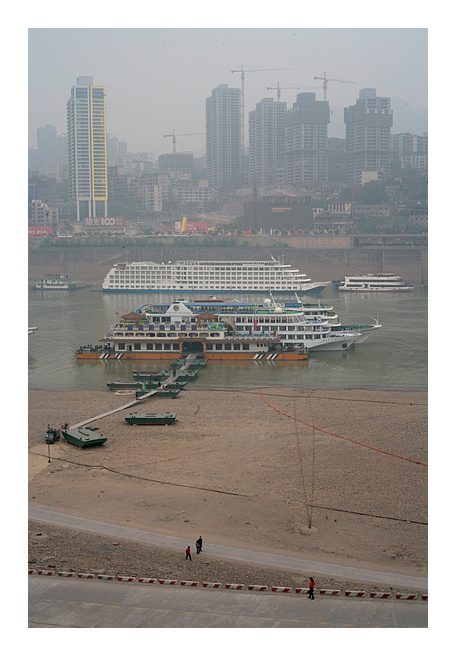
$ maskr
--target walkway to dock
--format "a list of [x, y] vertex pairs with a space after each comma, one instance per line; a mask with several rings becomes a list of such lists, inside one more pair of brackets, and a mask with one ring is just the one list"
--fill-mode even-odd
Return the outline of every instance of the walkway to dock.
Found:
[[[131, 407], [156, 394], [159, 390], [155, 389], [144, 393], [145, 394], [115, 409], [113, 409], [104, 413], [85, 420], [71, 426], [70, 429], [81, 427], [105, 417]], [[184, 372], [188, 369], [195, 358], [194, 353], [186, 358], [186, 360], [180, 368], [175, 370], [168, 378], [163, 381], [162, 388], [173, 383], [178, 373]]]

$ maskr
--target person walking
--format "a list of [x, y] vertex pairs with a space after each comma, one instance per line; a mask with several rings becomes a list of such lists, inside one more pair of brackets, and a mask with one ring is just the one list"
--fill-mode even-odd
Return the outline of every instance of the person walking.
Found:
[[202, 550], [202, 538], [201, 536], [197, 539], [196, 544], [196, 553], [199, 554]]
[[309, 593], [308, 597], [313, 600], [315, 599], [314, 596], [314, 591], [315, 583], [313, 578], [311, 577], [310, 576], [309, 589]]
[[192, 560], [190, 546], [188, 546], [186, 550], [186, 560], [188, 559]]

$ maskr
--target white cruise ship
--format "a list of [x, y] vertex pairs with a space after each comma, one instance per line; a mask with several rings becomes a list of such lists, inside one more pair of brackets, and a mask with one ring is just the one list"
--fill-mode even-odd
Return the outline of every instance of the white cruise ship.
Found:
[[401, 277], [392, 273], [381, 273], [361, 275], [346, 275], [343, 280], [338, 282], [338, 289], [342, 291], [384, 292], [411, 291], [415, 288], [413, 285], [404, 281]]
[[135, 262], [114, 265], [105, 278], [102, 287], [104, 292], [140, 292], [144, 291], [163, 292], [214, 292], [237, 293], [294, 292], [300, 294], [315, 293], [323, 290], [331, 281], [315, 282], [289, 265], [272, 257], [271, 261], [244, 260], [236, 261], [229, 260], [213, 261], [183, 260], [175, 263]]

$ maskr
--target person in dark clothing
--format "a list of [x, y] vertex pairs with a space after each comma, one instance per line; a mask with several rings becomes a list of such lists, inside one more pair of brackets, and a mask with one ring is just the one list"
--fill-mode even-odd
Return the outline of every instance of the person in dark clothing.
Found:
[[190, 546], [188, 546], [186, 550], [186, 560], [188, 559], [192, 560]]
[[196, 551], [198, 555], [202, 550], [202, 538], [201, 536], [197, 539], [196, 544]]
[[308, 597], [313, 600], [315, 599], [314, 596], [314, 591], [315, 583], [313, 578], [311, 577], [310, 576], [309, 589], [309, 593]]

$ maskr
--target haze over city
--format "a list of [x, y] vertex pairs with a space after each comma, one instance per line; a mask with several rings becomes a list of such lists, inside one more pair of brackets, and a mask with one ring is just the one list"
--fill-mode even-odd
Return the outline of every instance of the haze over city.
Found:
[[343, 108], [354, 104], [361, 88], [376, 88], [378, 95], [391, 97], [394, 116], [393, 133], [410, 132], [420, 134], [427, 131], [427, 29], [407, 28], [309, 28], [229, 28], [160, 28], [156, 29], [80, 28], [31, 28], [29, 32], [29, 147], [36, 148], [36, 128], [49, 124], [55, 126], [58, 134], [66, 132], [66, 102], [78, 75], [93, 76], [94, 84], [106, 86], [107, 132], [127, 144], [129, 152], [148, 151], [155, 156], [172, 151], [172, 140], [163, 136], [175, 132], [177, 151], [192, 151], [197, 158], [205, 154], [205, 100], [218, 85], [227, 84], [231, 87], [241, 88], [241, 69], [245, 70], [245, 137], [248, 132], [247, 115], [263, 97], [276, 98], [278, 84], [282, 99], [291, 108], [299, 91], [314, 91], [318, 100], [323, 100], [323, 76], [328, 78], [327, 98], [331, 112], [328, 137], [345, 137]]

